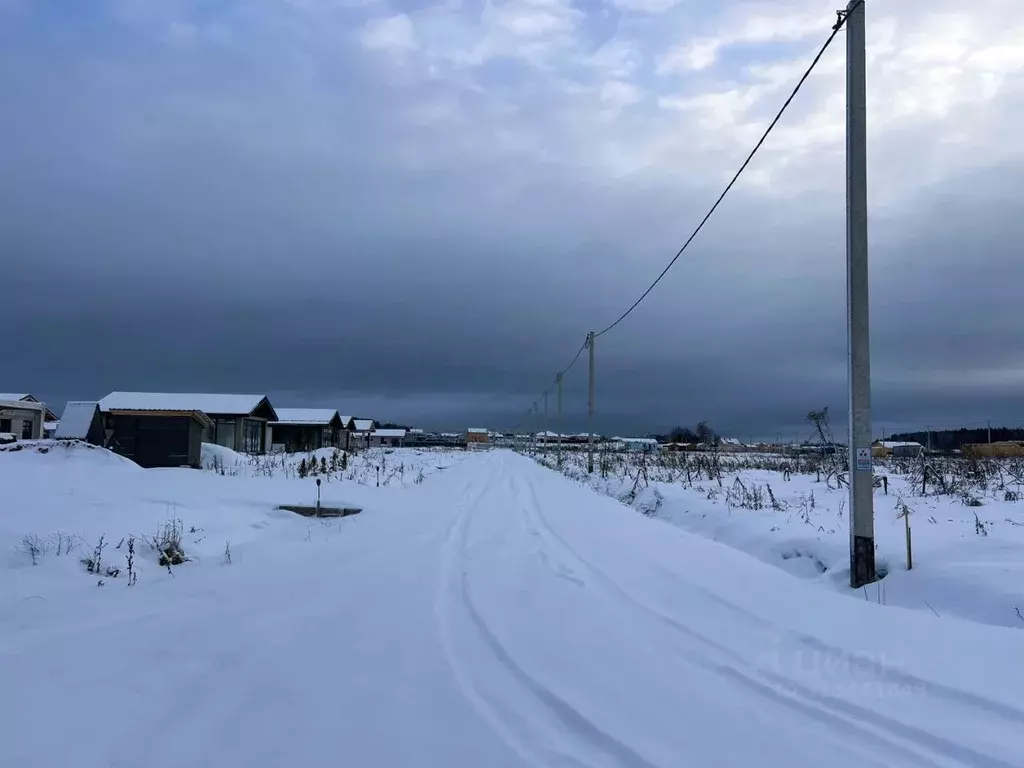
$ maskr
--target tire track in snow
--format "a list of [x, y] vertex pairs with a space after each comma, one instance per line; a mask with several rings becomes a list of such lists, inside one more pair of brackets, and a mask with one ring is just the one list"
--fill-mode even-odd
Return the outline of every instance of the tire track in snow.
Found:
[[[528, 475], [524, 480], [529, 498], [521, 507], [528, 522], [553, 549], [558, 549], [596, 577], [612, 594], [636, 612], [654, 619], [706, 647], [732, 663], [717, 661], [706, 652], [698, 652], [702, 665], [742, 685], [761, 696], [849, 734], [853, 731], [872, 739], [881, 747], [923, 766], [949, 765], [917, 751], [912, 751], [900, 742], [907, 742], [917, 750], [926, 750], [941, 758], [952, 758], [971, 768], [1020, 768], [1012, 764], [948, 740], [911, 725], [900, 723], [858, 705], [810, 689], [782, 675], [755, 668], [736, 652], [669, 615], [636, 599], [605, 572], [580, 555], [550, 525], [543, 512], [531, 480]], [[778, 628], [700, 587], [677, 579], [680, 586], [702, 594], [727, 607], [760, 628]], [[953, 690], [951, 697], [942, 685], [924, 686], [955, 703], [973, 705], [972, 695]], [[1017, 722], [1020, 715], [1017, 711], [983, 699], [986, 710]], [[841, 653], [848, 660], [857, 660], [856, 654]], [[814, 640], [805, 636], [797, 636], [801, 641]], [[858, 660], [856, 668], [865, 668]], [[904, 673], [903, 678], [917, 679]], [[819, 643], [823, 648], [830, 649], [825, 643]], [[684, 655], [681, 660], [693, 662]]]
[[[239, 633], [207, 635], [205, 653], [188, 654], [182, 659], [169, 662], [165, 659], [154, 668], [171, 678], [171, 685], [159, 693], [162, 706], [124, 724], [115, 721], [111, 724], [122, 729], [123, 737], [111, 740], [113, 746], [106, 750], [106, 765], [135, 765], [137, 756], [132, 752], [124, 763], [125, 743], [159, 744], [167, 739], [167, 722], [174, 722], [176, 729], [189, 734], [188, 740], [166, 745], [185, 763], [201, 762], [209, 744], [216, 743], [226, 722], [230, 728], [238, 714], [247, 711], [248, 698], [253, 693], [247, 686], [254, 679], [262, 686], [284, 683], [266, 674], [275, 666], [267, 659], [286, 658], [296, 649], [308, 646], [308, 636], [318, 634], [312, 628], [317, 619], [333, 618], [333, 597], [340, 584], [313, 581], [301, 599], [267, 613], [265, 597], [256, 597], [218, 610], [218, 618], [245, 630]], [[394, 545], [355, 556], [345, 561], [346, 568], [404, 555], [442, 533], [437, 527]], [[197, 623], [166, 623], [166, 611], [159, 614], [162, 638], [166, 639], [169, 631], [179, 639], [172, 644], [179, 648], [187, 648], [196, 641]], [[205, 691], [206, 695], [197, 698], [196, 691]], [[211, 680], [221, 681], [219, 685], [208, 685]], [[358, 589], [353, 581], [346, 588]], [[127, 622], [118, 619], [117, 626]]]
[[[888, 681], [904, 687], [927, 691], [937, 697], [960, 703], [965, 706], [983, 710], [993, 715], [1010, 721], [1024, 728], [1024, 710], [915, 675], [899, 668], [827, 643], [812, 635], [784, 628], [745, 609], [700, 585], [681, 579], [675, 573], [653, 563], [652, 568], [674, 583], [691, 592], [697, 593], [734, 614], [739, 618], [781, 639], [793, 641], [824, 655], [850, 669], [872, 669], [884, 674]], [[660, 611], [647, 608], [661, 615]]]
[[[483, 498], [496, 489], [491, 487], [495, 479], [492, 471], [482, 491], [467, 501], [468, 493], [463, 495], [462, 510], [451, 530], [442, 561], [442, 579], [438, 603], [439, 626], [449, 662], [462, 689], [481, 715], [522, 758], [535, 765], [585, 766], [602, 765], [635, 768], [657, 768], [626, 745], [594, 724], [571, 705], [526, 671], [518, 664], [478, 610], [472, 598], [469, 580], [467, 548], [470, 520]], [[483, 685], [474, 681], [474, 673], [463, 664], [455, 650], [451, 628], [460, 611], [464, 620], [464, 633], [473, 631], [491, 659], [496, 662], [518, 690], [518, 694], [527, 696], [561, 727], [557, 732], [551, 732], [550, 723], [531, 721], [514, 702], [496, 700], [482, 692]], [[563, 747], [565, 731], [569, 732], [588, 755], [587, 761], [567, 752]], [[505, 489], [511, 497], [513, 490], [511, 477], [503, 473]], [[527, 744], [545, 743], [544, 755], [537, 754], [537, 749]]]
[[461, 660], [457, 651], [453, 627], [456, 602], [453, 598], [454, 591], [455, 571], [460, 569], [460, 560], [469, 510], [472, 504], [482, 493], [482, 485], [478, 490], [471, 481], [463, 492], [457, 505], [457, 513], [448, 527], [442, 548], [438, 590], [435, 601], [435, 615], [439, 640], [449, 666], [462, 693], [479, 716], [501, 739], [509, 748], [528, 764], [536, 766], [540, 765], [538, 758], [508, 727], [488, 701], [477, 691], [472, 679], [472, 673]]

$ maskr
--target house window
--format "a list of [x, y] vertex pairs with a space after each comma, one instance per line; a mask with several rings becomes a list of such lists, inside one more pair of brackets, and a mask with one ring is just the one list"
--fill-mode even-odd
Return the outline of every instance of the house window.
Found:
[[22, 439], [33, 439], [33, 424], [31, 420], [23, 420], [22, 425]]
[[215, 428], [215, 443], [220, 446], [235, 449], [235, 420], [217, 420]]
[[6, 419], [0, 419], [0, 433], [10, 433], [12, 426], [12, 420], [8, 418]]
[[244, 452], [252, 454], [259, 454], [263, 453], [263, 440], [265, 431], [264, 422], [257, 420], [245, 419], [243, 423], [244, 431]]

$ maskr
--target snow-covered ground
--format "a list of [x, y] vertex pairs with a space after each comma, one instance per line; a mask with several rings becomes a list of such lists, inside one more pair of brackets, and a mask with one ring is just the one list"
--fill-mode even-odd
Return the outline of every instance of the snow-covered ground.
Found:
[[[184, 470], [142, 470], [104, 451], [81, 447], [0, 453], [0, 484], [6, 495], [0, 522], [0, 689], [8, 693], [0, 722], [0, 753], [3, 765], [60, 766], [338, 766], [662, 766], [964, 766], [994, 768], [1024, 765], [1024, 632], [846, 598], [747, 554], [642, 515], [509, 451], [470, 453], [419, 483], [379, 488], [342, 479], [323, 484], [324, 501], [360, 505], [363, 514], [323, 523], [276, 510], [279, 503], [303, 503], [312, 480]], [[18, 548], [26, 534], [77, 533], [88, 546], [106, 532], [105, 563], [124, 562], [114, 540], [177, 515], [187, 528], [183, 548], [197, 559], [166, 571], [143, 549], [139, 584], [86, 574], [77, 557], [46, 552], [33, 564]]]
[[218, 445], [204, 443], [202, 447], [202, 462], [205, 469], [225, 476], [272, 477], [288, 479], [321, 478], [323, 483], [343, 480], [376, 487], [403, 486], [421, 482], [432, 474], [444, 470], [465, 456], [464, 451], [429, 448], [403, 448], [377, 447], [363, 450], [347, 455], [341, 450], [328, 448], [297, 454], [280, 453], [254, 456], [244, 455]]
[[[688, 477], [681, 454], [646, 458], [636, 453], [616, 455], [606, 473], [585, 474], [583, 453], [566, 453], [562, 469], [576, 480], [664, 521], [740, 550], [792, 573], [863, 599], [1024, 630], [1024, 492], [1011, 474], [995, 475], [992, 482], [971, 487], [967, 505], [963, 494], [937, 494], [931, 474], [923, 495], [919, 478], [904, 473], [918, 468], [918, 462], [876, 462], [875, 475], [887, 477], [887, 485], [876, 488], [874, 496], [877, 566], [889, 574], [883, 581], [856, 594], [849, 591], [848, 491], [819, 473], [794, 471], [788, 479], [782, 472], [749, 465], [787, 464], [794, 469], [809, 469], [809, 464], [777, 457], [724, 454], [718, 458], [723, 470], [721, 481], [691, 467]], [[904, 509], [910, 512], [913, 569], [907, 572]], [[554, 464], [552, 454], [537, 456], [543, 463]], [[647, 475], [636, 478], [641, 466], [646, 465]]]

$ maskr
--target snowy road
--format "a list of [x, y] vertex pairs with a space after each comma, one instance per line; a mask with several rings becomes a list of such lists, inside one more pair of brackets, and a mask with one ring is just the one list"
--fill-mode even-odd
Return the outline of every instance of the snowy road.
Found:
[[745, 555], [636, 514], [512, 453], [483, 453], [396, 497], [394, 509], [355, 518], [335, 539], [254, 547], [213, 579], [180, 570], [174, 581], [125, 593], [93, 590], [100, 602], [35, 601], [0, 640], [0, 722], [0, 764], [43, 766], [365, 766], [662, 766], [967, 766], [989, 768], [1024, 765], [1024, 633], [874, 605], [821, 590]]

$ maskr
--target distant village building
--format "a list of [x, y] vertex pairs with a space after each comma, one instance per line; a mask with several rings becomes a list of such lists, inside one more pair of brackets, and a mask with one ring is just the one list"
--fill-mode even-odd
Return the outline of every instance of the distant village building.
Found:
[[617, 444], [626, 450], [631, 451], [650, 452], [660, 450], [660, 446], [657, 440], [653, 438], [621, 437], [612, 437], [611, 442]]
[[924, 446], [917, 442], [901, 441], [881, 441], [872, 446], [872, 455], [875, 457], [914, 458], [919, 457], [924, 450]]
[[466, 434], [466, 441], [467, 445], [472, 445], [487, 444], [489, 441], [489, 431], [485, 428], [472, 427], [467, 429]]
[[998, 441], [990, 443], [964, 444], [961, 449], [964, 456], [976, 457], [999, 458], [1024, 457], [1024, 441]]

